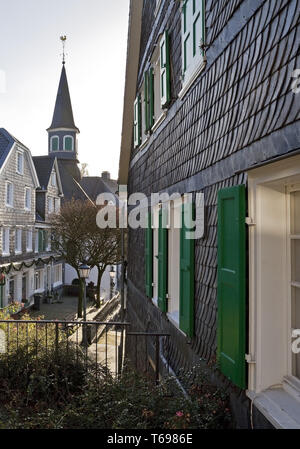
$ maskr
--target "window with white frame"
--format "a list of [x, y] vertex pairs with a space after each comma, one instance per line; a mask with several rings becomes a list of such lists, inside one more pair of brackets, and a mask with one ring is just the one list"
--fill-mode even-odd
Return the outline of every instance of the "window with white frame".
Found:
[[51, 184], [54, 188], [55, 187], [57, 186], [56, 177], [56, 173], [54, 170], [51, 174]]
[[73, 136], [64, 136], [63, 142], [64, 146], [64, 151], [73, 151], [74, 149], [74, 140]]
[[61, 284], [62, 282], [62, 264], [56, 264], [58, 265], [54, 265], [54, 284]]
[[22, 229], [16, 229], [15, 234], [15, 253], [21, 253], [22, 251]]
[[44, 269], [42, 269], [37, 271], [36, 270], [35, 277], [35, 291], [40, 291], [44, 289]]
[[25, 189], [25, 210], [30, 211], [31, 209], [31, 188], [27, 187]]
[[8, 207], [13, 207], [14, 205], [14, 192], [13, 183], [8, 181], [7, 181], [5, 185], [6, 187], [6, 195], [5, 193], [6, 205]]
[[180, 228], [182, 204], [182, 200], [181, 198], [176, 201], [171, 201], [169, 209], [169, 216], [168, 243], [168, 314], [170, 319], [177, 325], [179, 325], [179, 315], [180, 293]]
[[23, 153], [18, 151], [16, 155], [17, 160], [17, 164], [16, 169], [17, 173], [23, 175], [24, 171], [24, 157]]
[[[295, 157], [261, 167], [249, 172], [249, 215], [255, 226], [249, 227], [249, 251], [250, 255], [249, 270], [249, 358], [256, 363], [249, 363], [248, 370], [249, 377], [248, 394], [254, 401], [254, 405], [277, 427], [300, 424], [300, 403], [294, 398], [299, 398], [300, 390], [300, 356], [298, 340], [300, 336], [300, 278], [299, 274], [300, 260], [300, 156]], [[278, 407], [274, 416], [274, 400]], [[274, 388], [279, 393], [274, 397]]]
[[60, 198], [55, 198], [54, 201], [54, 209], [55, 213], [59, 213], [60, 209]]
[[33, 248], [33, 233], [31, 229], [29, 230], [27, 230], [26, 237], [26, 250], [27, 252], [31, 252]]
[[59, 137], [57, 136], [52, 136], [50, 139], [50, 145], [51, 151], [56, 152], [54, 151], [59, 151]]
[[2, 255], [5, 256], [9, 255], [10, 253], [10, 229], [6, 227], [3, 227], [2, 230]]
[[48, 213], [50, 214], [54, 212], [54, 198], [52, 197], [48, 197]]
[[205, 4], [204, 0], [184, 0], [182, 7], [182, 23], [181, 27], [182, 47], [182, 68], [183, 88], [192, 82], [204, 67], [205, 63], [204, 45], [205, 37]]

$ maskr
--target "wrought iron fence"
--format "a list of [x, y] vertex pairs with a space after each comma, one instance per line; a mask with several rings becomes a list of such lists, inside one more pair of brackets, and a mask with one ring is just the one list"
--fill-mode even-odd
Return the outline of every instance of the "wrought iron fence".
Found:
[[39, 358], [41, 354], [46, 356], [51, 354], [55, 356], [64, 351], [66, 360], [72, 356], [75, 361], [83, 361], [86, 370], [93, 370], [96, 376], [100, 373], [109, 373], [116, 376], [121, 373], [125, 358], [128, 358], [136, 369], [145, 373], [153, 372], [157, 384], [164, 369], [160, 360], [164, 359], [167, 370], [169, 370], [169, 334], [161, 333], [129, 332], [130, 323], [120, 322], [38, 320], [0, 320], [0, 362], [16, 351], [21, 351], [23, 356]]

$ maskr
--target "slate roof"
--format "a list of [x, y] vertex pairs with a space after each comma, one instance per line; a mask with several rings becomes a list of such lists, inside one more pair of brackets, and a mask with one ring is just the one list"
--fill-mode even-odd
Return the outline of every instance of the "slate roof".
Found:
[[[83, 177], [80, 182], [81, 187], [82, 187], [89, 197], [94, 201], [96, 201], [97, 197], [100, 193], [106, 193], [104, 192], [116, 194], [115, 193], [117, 189], [117, 185], [116, 181], [112, 180], [109, 180], [98, 177], [88, 176], [90, 177]], [[107, 182], [110, 181], [110, 183]]]
[[79, 132], [79, 130], [76, 126], [74, 120], [71, 101], [66, 73], [65, 66], [63, 65], [59, 84], [55, 106], [52, 123], [48, 131], [52, 129], [59, 128], [71, 128]]
[[17, 143], [26, 148], [28, 148], [18, 140], [7, 131], [3, 128], [0, 128], [0, 167], [2, 166], [14, 143]]
[[48, 185], [50, 176], [52, 171], [55, 159], [53, 157], [45, 156], [36, 156], [32, 158], [35, 166], [39, 181], [40, 185], [42, 189], [46, 190]]

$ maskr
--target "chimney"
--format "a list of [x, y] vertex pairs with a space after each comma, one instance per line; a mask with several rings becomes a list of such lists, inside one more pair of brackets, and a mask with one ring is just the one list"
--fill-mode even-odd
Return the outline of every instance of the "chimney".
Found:
[[107, 171], [103, 171], [101, 175], [102, 178], [105, 179], [110, 179], [110, 172]]

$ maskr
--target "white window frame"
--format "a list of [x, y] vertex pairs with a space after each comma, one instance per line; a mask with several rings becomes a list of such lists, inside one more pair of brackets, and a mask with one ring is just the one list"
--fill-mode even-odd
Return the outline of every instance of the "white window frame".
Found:
[[[50, 140], [50, 144], [51, 152], [58, 152], [59, 150], [59, 143], [60, 141], [59, 136], [55, 135], [56, 136], [51, 136]], [[57, 150], [53, 150], [53, 140], [56, 139], [58, 140], [58, 148]]]
[[[24, 209], [27, 211], [31, 211], [31, 188], [29, 187], [25, 187], [25, 194], [24, 205]], [[27, 199], [29, 199], [29, 204], [27, 203]], [[29, 197], [27, 197], [28, 191], [29, 193]]]
[[41, 269], [36, 271], [35, 273], [34, 286], [34, 290], [36, 293], [43, 292], [45, 287], [44, 284], [44, 268]]
[[[10, 181], [6, 181], [5, 184], [5, 201], [6, 207], [13, 208], [14, 206], [14, 184]], [[11, 186], [11, 199], [10, 197], [8, 202], [8, 186]]]
[[28, 229], [26, 235], [26, 251], [28, 252], [32, 252], [33, 248], [33, 233], [32, 229]]
[[57, 187], [57, 185], [56, 172], [54, 171], [52, 171], [51, 176], [51, 186], [53, 187]]
[[48, 202], [47, 209], [49, 214], [52, 214], [54, 211], [54, 198], [50, 196], [48, 196], [47, 199], [47, 204]]
[[[65, 135], [63, 138], [63, 150], [69, 152], [73, 152], [74, 150], [74, 137], [70, 135]], [[71, 138], [72, 140], [72, 148], [71, 150], [67, 150], [66, 147], [65, 142], [67, 138]]]
[[156, 0], [156, 5], [154, 13], [155, 18], [156, 17], [159, 11], [160, 7], [162, 3], [162, 0]]
[[57, 264], [53, 266], [54, 270], [54, 281], [53, 286], [56, 287], [62, 284], [62, 264]]
[[151, 129], [153, 133], [163, 121], [167, 114], [167, 108], [162, 108], [161, 91], [161, 79], [160, 56], [160, 46], [156, 46], [156, 47], [153, 53], [151, 61], [153, 69], [154, 83], [154, 123]]
[[15, 231], [15, 254], [21, 254], [22, 252], [22, 229], [18, 228]]
[[39, 251], [39, 231], [37, 228], [35, 231], [35, 253], [38, 253]]
[[10, 228], [8, 227], [2, 227], [2, 256], [9, 256], [10, 254]]
[[59, 213], [60, 211], [61, 204], [60, 203], [60, 198], [56, 197], [55, 199], [54, 197], [54, 211], [55, 213]]
[[172, 323], [179, 328], [179, 319], [180, 297], [180, 245], [181, 221], [183, 198], [179, 198], [169, 203], [169, 211], [168, 242], [168, 310], [167, 315]]
[[[22, 151], [18, 150], [16, 153], [16, 172], [21, 175], [25, 174], [24, 173], [24, 153]], [[19, 160], [21, 160], [21, 166], [19, 170], [19, 167]]]
[[140, 121], [143, 121], [142, 104], [140, 107], [139, 100], [139, 94], [138, 94], [135, 100], [134, 105], [134, 148], [135, 148], [139, 147], [142, 141], [142, 136], [139, 134], [142, 133], [142, 122]]
[[[204, 68], [206, 64], [206, 59], [205, 52], [201, 46], [203, 47], [205, 40], [205, 0], [183, 0], [182, 3], [181, 26], [182, 48], [182, 89], [179, 95], [181, 99], [188, 90]], [[190, 58], [190, 63], [185, 67], [186, 59], [186, 54], [188, 54]], [[195, 24], [198, 19], [202, 29], [195, 28]], [[195, 37], [195, 29], [198, 29], [200, 36]], [[188, 41], [189, 43], [188, 48], [186, 45]], [[188, 11], [185, 16], [185, 10]], [[198, 43], [194, 40], [197, 39]], [[200, 37], [199, 42], [198, 37]]]
[[247, 394], [253, 400], [254, 404], [276, 428], [300, 428], [300, 380], [291, 375], [291, 347], [292, 343], [291, 332], [291, 306], [288, 292], [290, 288], [289, 275], [289, 259], [287, 239], [287, 196], [286, 186], [294, 182], [300, 182], [300, 156], [296, 156], [249, 171], [248, 176], [249, 244], [249, 354], [247, 355], [249, 380]]

